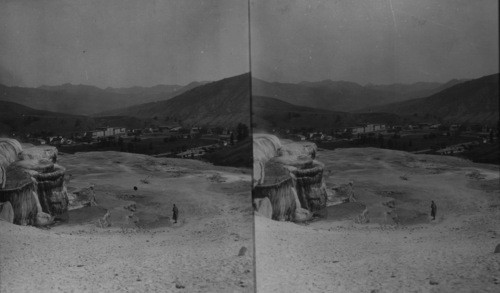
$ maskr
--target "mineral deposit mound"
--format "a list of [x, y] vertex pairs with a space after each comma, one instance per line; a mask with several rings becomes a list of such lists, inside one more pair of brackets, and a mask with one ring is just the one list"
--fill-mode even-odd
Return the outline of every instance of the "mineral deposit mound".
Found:
[[2, 209], [11, 206], [13, 214], [13, 223], [20, 225], [33, 225], [42, 226], [52, 223], [54, 219], [66, 213], [68, 209], [68, 197], [64, 180], [65, 172], [65, 168], [56, 164], [57, 158], [57, 148], [50, 146], [33, 146], [27, 145], [23, 147], [17, 140], [6, 138], [0, 138], [0, 203], [2, 203]]
[[259, 213], [265, 215], [265, 212], [259, 211], [259, 207], [264, 207], [260, 202], [268, 198], [272, 206], [272, 219], [282, 221], [303, 221], [311, 218], [313, 212], [318, 211], [326, 207], [328, 198], [323, 176], [324, 165], [315, 159], [317, 148], [314, 143], [306, 142], [294, 142], [287, 140], [280, 140], [275, 136], [267, 134], [254, 134], [253, 138], [254, 164], [254, 186], [253, 191], [254, 205]]

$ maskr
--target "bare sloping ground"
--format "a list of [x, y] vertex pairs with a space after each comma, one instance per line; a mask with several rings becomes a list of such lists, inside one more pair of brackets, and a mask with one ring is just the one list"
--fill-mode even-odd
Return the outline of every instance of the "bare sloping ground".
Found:
[[[344, 149], [318, 152], [318, 159], [325, 163], [325, 179], [329, 187], [335, 182], [352, 180], [358, 202], [367, 207], [369, 224], [355, 224], [355, 216], [348, 217], [353, 207], [346, 204], [346, 212], [336, 221], [334, 216], [304, 226], [286, 222], [278, 222], [260, 217], [255, 217], [257, 292], [498, 292], [500, 288], [500, 254], [493, 254], [496, 245], [500, 243], [500, 211], [499, 172], [498, 167], [491, 165], [480, 165], [456, 158], [419, 155], [376, 149]], [[430, 200], [437, 202], [438, 209], [436, 221], [430, 221]], [[328, 212], [338, 210], [341, 206]]]
[[[250, 193], [250, 170], [233, 168], [217, 167], [197, 161], [168, 159], [157, 159], [146, 156], [114, 152], [94, 152], [60, 156], [59, 162], [67, 168], [67, 173], [72, 175], [68, 187], [71, 192], [94, 185], [97, 206], [71, 210], [67, 222], [60, 223], [49, 230], [17, 226], [0, 221], [0, 292], [52, 292], [56, 291], [121, 292], [253, 292], [253, 229]], [[110, 227], [101, 227], [99, 220], [105, 215], [105, 208], [110, 211]], [[175, 225], [171, 219], [173, 202], [179, 207], [179, 222]], [[248, 248], [243, 256], [238, 255], [242, 247]]]

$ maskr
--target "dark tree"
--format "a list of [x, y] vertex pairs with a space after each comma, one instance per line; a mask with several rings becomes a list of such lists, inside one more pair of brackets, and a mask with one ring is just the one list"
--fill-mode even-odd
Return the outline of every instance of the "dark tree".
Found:
[[127, 148], [128, 152], [133, 152], [134, 150], [134, 144], [130, 142], [127, 144]]
[[381, 134], [378, 135], [378, 140], [380, 147], [380, 148], [384, 148], [384, 136]]
[[249, 130], [248, 126], [242, 123], [239, 123], [237, 127], [237, 140], [240, 141], [248, 137], [249, 135]]

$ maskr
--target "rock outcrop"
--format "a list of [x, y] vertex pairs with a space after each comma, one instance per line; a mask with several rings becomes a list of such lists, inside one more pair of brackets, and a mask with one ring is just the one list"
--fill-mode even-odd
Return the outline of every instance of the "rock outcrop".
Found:
[[272, 208], [272, 219], [282, 221], [293, 221], [295, 213], [296, 206], [296, 202], [293, 193], [293, 183], [292, 178], [288, 178], [276, 183], [264, 185], [258, 185], [254, 188], [253, 193], [254, 198], [267, 198], [270, 200]]
[[64, 183], [65, 168], [56, 164], [55, 164], [52, 171], [43, 173], [39, 172], [32, 174], [33, 178], [37, 181], [37, 190], [41, 205], [44, 212], [54, 216], [58, 216], [64, 214], [68, 209], [68, 199], [66, 187]]
[[355, 199], [354, 192], [353, 184], [352, 180], [347, 182], [342, 182], [338, 183], [331, 187], [332, 192], [328, 200], [333, 203], [339, 203], [339, 202], [343, 203], [348, 202], [356, 202], [356, 197]]
[[296, 181], [295, 187], [296, 187], [298, 197], [302, 207], [310, 211], [317, 211], [325, 207], [327, 199], [326, 187], [323, 178], [324, 165], [318, 161], [314, 161], [312, 166], [308, 168], [296, 169], [292, 171]]
[[18, 154], [22, 152], [22, 147], [20, 143], [16, 140], [7, 138], [0, 138], [0, 166], [5, 167], [6, 167], [14, 162], [18, 160]]
[[10, 203], [14, 214], [13, 223], [20, 225], [46, 225], [51, 223], [54, 218], [65, 213], [68, 209], [68, 197], [64, 180], [65, 170], [62, 166], [55, 164], [57, 157], [57, 148], [50, 146], [43, 146], [23, 148], [20, 143], [15, 140], [2, 138], [0, 142], [0, 203]]
[[254, 209], [258, 214], [267, 218], [271, 219], [273, 211], [271, 202], [270, 202], [269, 198], [265, 197], [265, 198], [258, 199], [254, 199]]
[[299, 207], [299, 208], [296, 209], [295, 214], [295, 222], [305, 222], [311, 220], [313, 216], [313, 214], [307, 210]]
[[19, 159], [22, 160], [51, 160], [54, 164], [57, 160], [58, 151], [56, 147], [52, 146], [46, 146], [42, 145], [40, 146], [32, 147], [22, 150], [20, 154], [19, 155]]
[[14, 212], [14, 223], [20, 225], [36, 225], [37, 209], [37, 205], [32, 193], [36, 191], [36, 183], [27, 172], [20, 168], [13, 166], [8, 166], [6, 169], [6, 182], [5, 187], [0, 190], [0, 202], [10, 202]]
[[326, 207], [327, 199], [327, 192], [323, 177], [324, 165], [315, 159], [317, 149], [315, 143], [305, 142], [294, 142], [286, 140], [279, 140], [276, 136], [265, 134], [253, 134], [254, 168], [254, 182], [253, 195], [254, 199], [268, 198], [272, 206], [272, 219], [283, 221], [306, 221], [312, 219], [312, 213]]
[[13, 209], [11, 204], [7, 201], [8, 202], [0, 203], [0, 220], [6, 221], [10, 223], [13, 223], [14, 219], [14, 214]]

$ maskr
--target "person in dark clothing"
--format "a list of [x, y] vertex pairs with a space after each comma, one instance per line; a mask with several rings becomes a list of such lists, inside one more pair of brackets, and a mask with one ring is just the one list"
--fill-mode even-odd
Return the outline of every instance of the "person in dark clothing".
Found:
[[173, 215], [174, 223], [177, 223], [178, 215], [178, 209], [174, 203], [173, 208]]
[[432, 201], [431, 206], [431, 215], [433, 219], [434, 220], [435, 220], [437, 209], [437, 207], [435, 203], [433, 202], [435, 201]]

